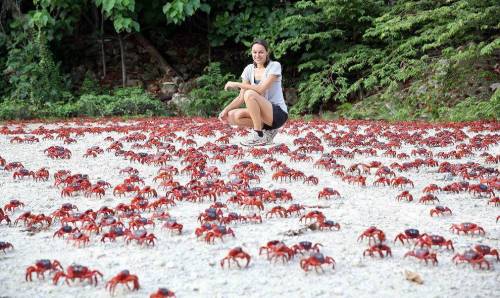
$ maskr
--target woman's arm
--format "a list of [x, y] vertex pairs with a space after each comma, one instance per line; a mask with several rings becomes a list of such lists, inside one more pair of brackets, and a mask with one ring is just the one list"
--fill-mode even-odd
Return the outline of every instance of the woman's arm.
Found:
[[242, 92], [241, 91], [248, 90], [253, 90], [260, 94], [261, 95], [265, 94], [264, 93], [278, 77], [277, 75], [269, 75], [269, 77], [262, 83], [258, 85], [252, 85], [247, 81], [242, 82], [244, 83], [234, 82], [228, 82], [225, 86], [225, 90], [236, 88], [241, 88], [240, 92], [240, 96], [242, 96]]
[[226, 112], [235, 109], [242, 105], [244, 101], [243, 95], [244, 91], [245, 90], [241, 89], [239, 95], [230, 103], [222, 110]]
[[[243, 93], [244, 95], [244, 89], [241, 89], [239, 95], [220, 112], [219, 117], [218, 117], [221, 121], [226, 122], [227, 115], [229, 111], [235, 109], [239, 107], [243, 104], [244, 100]], [[243, 80], [243, 83], [250, 83], [247, 81]]]

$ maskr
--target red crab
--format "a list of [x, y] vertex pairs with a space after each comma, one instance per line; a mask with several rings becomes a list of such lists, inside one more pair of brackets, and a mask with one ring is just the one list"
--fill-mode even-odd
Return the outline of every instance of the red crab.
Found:
[[149, 197], [151, 196], [156, 198], [158, 196], [156, 190], [153, 188], [149, 186], [145, 186], [143, 189], [139, 190], [138, 195], [147, 195], [145, 196]]
[[43, 167], [41, 168], [35, 172], [35, 181], [41, 180], [42, 181], [47, 181], [49, 177], [49, 173], [47, 169]]
[[13, 212], [16, 208], [20, 207], [24, 207], [25, 205], [24, 203], [18, 200], [11, 200], [9, 203], [4, 206], [5, 213], [6, 212]]
[[325, 187], [319, 192], [317, 198], [320, 199], [329, 199], [333, 196], [340, 197], [340, 193], [336, 190], [332, 189], [334, 188]]
[[7, 224], [8, 225], [10, 226], [11, 221], [9, 217], [5, 214], [3, 210], [0, 207], [0, 224], [5, 220]]
[[488, 201], [488, 205], [490, 204], [494, 204], [495, 207], [500, 206], [500, 197], [495, 197], [493, 198]]
[[423, 196], [419, 199], [419, 203], [427, 204], [425, 203], [429, 202], [434, 203], [435, 201], [439, 202], [439, 200], [435, 195], [431, 194], [426, 194], [428, 195]]
[[264, 210], [264, 206], [262, 200], [260, 200], [256, 198], [249, 198], [247, 199], [243, 199], [245, 200], [241, 201], [241, 205], [244, 205], [243, 209], [248, 208], [258, 207], [257, 208], [257, 209], [262, 210]]
[[22, 168], [13, 173], [13, 177], [14, 179], [28, 177], [32, 177], [33, 179], [37, 178], [35, 177], [35, 173], [24, 168]]
[[235, 235], [232, 229], [221, 225], [218, 225], [214, 227], [209, 231], [208, 231], [205, 237], [205, 241], [208, 243], [214, 243], [215, 238], [220, 238], [222, 242], [223, 240], [223, 236], [226, 235], [231, 235], [235, 238]]
[[2, 250], [5, 254], [7, 249], [14, 249], [14, 247], [11, 243], [3, 241], [0, 241], [0, 250]]
[[316, 177], [311, 175], [311, 176], [306, 177], [304, 180], [304, 184], [308, 184], [317, 185], [319, 183], [319, 179]]
[[99, 197], [100, 198], [105, 195], [105, 189], [99, 185], [95, 185], [85, 191], [85, 196], [87, 197], [91, 197], [89, 196], [95, 195]]
[[444, 215], [446, 212], [450, 214], [448, 215], [452, 215], [452, 212], [450, 208], [442, 206], [436, 206], [436, 207], [430, 210], [430, 216], [432, 217], [434, 215]]
[[150, 245], [154, 246], [155, 244], [155, 240], [157, 239], [155, 235], [151, 233], [148, 234], [146, 230], [144, 229], [139, 229], [141, 230], [132, 231], [128, 231], [127, 229], [125, 236], [127, 245], [128, 244], [133, 240], [136, 240], [138, 244], [143, 245], [141, 244], [145, 243], [149, 246]]
[[340, 231], [340, 224], [331, 220], [319, 220], [317, 223], [318, 229], [320, 230], [327, 229], [331, 230], [334, 229], [338, 231], [339, 229]]
[[297, 204], [292, 204], [287, 208], [286, 212], [291, 215], [292, 213], [296, 213], [296, 215], [301, 215], [301, 210], [305, 210], [305, 207], [303, 205]]
[[130, 184], [129, 184], [123, 183], [125, 184], [120, 184], [115, 187], [113, 191], [113, 195], [118, 195], [120, 196], [130, 192], [139, 192], [140, 190], [141, 189], [137, 186]]
[[159, 288], [156, 292], [150, 295], [150, 298], [167, 298], [171, 297], [176, 298], [175, 293], [166, 288]]
[[132, 167], [127, 167], [125, 168], [120, 170], [119, 173], [122, 174], [135, 175], [139, 174], [139, 171], [136, 169]]
[[139, 217], [134, 219], [129, 222], [129, 227], [131, 230], [136, 229], [143, 228], [147, 225], [152, 225], [154, 229], [155, 225], [155, 224], [153, 221], [143, 217]]
[[318, 267], [323, 272], [325, 271], [324, 270], [321, 266], [324, 264], [332, 264], [332, 267], [334, 270], [335, 266], [335, 261], [332, 257], [326, 256], [326, 257], [321, 253], [318, 252], [313, 254], [308, 258], [300, 260], [300, 266], [303, 270], [307, 272], [309, 269], [309, 267], [314, 267], [317, 273], [318, 273]]
[[64, 270], [63, 269], [59, 261], [55, 260], [51, 262], [50, 260], [46, 259], [41, 259], [43, 260], [38, 260], [36, 261], [34, 266], [31, 266], [27, 267], [25, 276], [25, 280], [28, 281], [32, 281], [32, 273], [36, 273], [38, 278], [42, 277], [43, 279], [44, 277], [44, 273], [47, 271], [54, 271], [59, 270], [57, 269]]
[[404, 232], [397, 235], [394, 240], [394, 242], [395, 244], [397, 240], [400, 240], [403, 245], [405, 239], [409, 245], [409, 239], [418, 239], [423, 235], [420, 235], [419, 230], [415, 229], [406, 229]]
[[243, 220], [245, 221], [249, 221], [255, 223], [262, 223], [262, 218], [261, 216], [254, 213], [251, 215], [243, 216]]
[[100, 241], [104, 243], [106, 239], [109, 239], [111, 241], [116, 241], [114, 240], [118, 237], [124, 236], [129, 232], [131, 232], [129, 230], [125, 230], [121, 227], [113, 226], [111, 226], [108, 232], [109, 233], [104, 233]]
[[[128, 289], [133, 291], [135, 290], [139, 290], [140, 287], [137, 275], [130, 274], [129, 270], [123, 270], [106, 283], [106, 290], [108, 287], [112, 295], [114, 294], [116, 286], [119, 284], [125, 284], [125, 285]], [[130, 288], [129, 283], [132, 283], [132, 289]]]
[[286, 189], [280, 188], [281, 189], [276, 189], [269, 192], [265, 192], [262, 197], [264, 201], [277, 201], [275, 200], [289, 201], [293, 200], [292, 194], [287, 190]]
[[424, 234], [420, 236], [415, 245], [416, 246], [420, 245], [421, 249], [425, 246], [429, 247], [430, 248], [434, 245], [436, 245], [440, 247], [444, 246], [448, 249], [454, 250], [453, 243], [451, 240], [447, 240], [443, 237], [438, 235], [430, 235]]
[[276, 206], [272, 208], [271, 211], [267, 212], [266, 214], [266, 218], [271, 217], [271, 219], [273, 215], [276, 215], [283, 218], [284, 216], [286, 219], [288, 212], [287, 214], [287, 210], [284, 207], [280, 206]]
[[80, 232], [73, 232], [67, 239], [67, 241], [74, 241], [74, 245], [80, 247], [80, 245], [84, 245], [83, 246], [87, 245], [90, 241], [89, 236], [86, 235]]
[[464, 234], [468, 234], [470, 231], [472, 235], [473, 234], [477, 231], [479, 235], [483, 234], [484, 236], [485, 232], [484, 229], [476, 224], [472, 223], [462, 223], [460, 224], [452, 224], [451, 228], [449, 229], [453, 232], [457, 232], [455, 233], [460, 234], [460, 232], [464, 232]]
[[81, 231], [77, 228], [72, 228], [71, 226], [67, 225], [63, 225], [62, 227], [53, 234], [53, 238], [56, 236], [60, 237], [59, 238], [64, 236], [65, 234], [69, 234], [77, 232], [79, 232]]
[[491, 197], [495, 197], [495, 194], [492, 188], [485, 184], [475, 184], [469, 186], [468, 191], [473, 193], [473, 195], [477, 195], [481, 196], [482, 194], [486, 194], [490, 196]]
[[308, 241], [302, 241], [292, 246], [291, 248], [292, 250], [293, 248], [294, 254], [301, 253], [303, 256], [304, 252], [314, 251], [312, 252], [318, 252], [320, 251], [319, 247], [323, 246], [323, 245], [319, 243], [315, 243], [313, 246], [312, 242]]
[[376, 186], [381, 185], [390, 186], [391, 184], [391, 180], [389, 178], [385, 177], [381, 177], [379, 178], [373, 182], [373, 185]]
[[386, 245], [379, 243], [380, 244], [376, 244], [370, 247], [363, 252], [363, 256], [365, 256], [367, 254], [373, 257], [374, 255], [374, 253], [378, 253], [382, 259], [384, 256], [384, 252], [386, 253], [385, 257], [390, 256], [392, 257], [392, 253], [390, 247]]
[[5, 165], [4, 170], [8, 171], [12, 171], [12, 170], [24, 168], [23, 164], [19, 162], [10, 162]]
[[413, 196], [409, 193], [410, 192], [406, 190], [404, 191], [397, 196], [396, 199], [399, 201], [403, 200], [407, 200], [409, 202], [413, 201]]
[[[272, 242], [268, 242], [268, 246], [267, 255], [269, 261], [275, 260], [276, 262], [280, 257], [283, 263], [287, 262], [292, 259], [295, 254], [294, 250], [286, 245], [282, 242], [280, 241], [276, 241], [278, 242], [270, 241]], [[262, 250], [266, 247], [261, 247], [260, 253]]]
[[408, 255], [409, 256], [415, 257], [420, 260], [424, 260], [427, 264], [429, 260], [432, 261], [432, 265], [437, 265], [438, 262], [436, 253], [432, 253], [426, 248], [422, 248], [420, 249], [415, 249], [414, 251], [410, 251], [405, 254], [404, 257], [405, 259]]
[[313, 210], [302, 216], [299, 220], [301, 223], [304, 218], [304, 222], [306, 223], [308, 219], [312, 220], [315, 219], [320, 222], [323, 221], [324, 221], [325, 217], [323, 213], [322, 212], [317, 210]]
[[195, 234], [198, 238], [204, 234], [204, 233], [209, 231], [217, 226], [216, 224], [204, 223], [199, 227], [195, 229]]
[[495, 256], [498, 262], [499, 261], [500, 263], [500, 258], [499, 254], [497, 250], [490, 247], [486, 245], [476, 245], [475, 247], [474, 245], [474, 250], [478, 253], [484, 255], [484, 256], [489, 255]]
[[70, 285], [68, 280], [74, 280], [78, 278], [80, 281], [85, 279], [89, 280], [90, 284], [95, 284], [97, 287], [98, 280], [98, 276], [103, 277], [102, 273], [96, 270], [90, 270], [88, 267], [74, 264], [67, 267], [66, 273], [62, 270], [56, 272], [53, 278], [53, 282], [56, 286], [60, 278], [64, 277], [67, 284]]
[[441, 188], [435, 184], [431, 184], [429, 185], [425, 187], [424, 186], [423, 192], [426, 193], [433, 193], [437, 191], [441, 191]]
[[182, 233], [183, 225], [178, 223], [177, 222], [175, 219], [169, 218], [167, 221], [163, 226], [163, 228], [165, 228], [171, 231], [171, 232], [176, 231], [179, 235]]
[[369, 243], [370, 245], [372, 240], [373, 240], [375, 244], [377, 240], [381, 243], [386, 239], [385, 237], [385, 233], [381, 230], [375, 227], [376, 226], [372, 226], [367, 229], [358, 237], [358, 241], [363, 240], [365, 236], [366, 237], [369, 239]]
[[228, 252], [227, 256], [223, 258], [220, 262], [221, 267], [224, 268], [224, 264], [227, 259], [228, 266], [230, 267], [231, 260], [232, 261], [234, 261], [238, 267], [238, 268], [242, 268], [241, 267], [237, 259], [246, 259], [246, 263], [245, 267], [248, 267], [251, 258], [249, 254], [243, 251], [241, 247], [235, 247]]
[[[376, 171], [375, 175], [381, 177], [381, 176], [385, 177], [389, 176], [395, 177], [395, 173], [388, 167], [386, 166], [382, 166]], [[394, 155], [395, 157], [395, 154]]]
[[391, 185], [395, 187], [405, 186], [407, 185], [411, 185], [411, 187], [414, 187], [414, 185], [412, 181], [407, 178], [401, 176], [399, 177], [398, 177], [391, 179]]
[[466, 251], [462, 254], [456, 254], [452, 259], [455, 263], [456, 264], [466, 262], [470, 264], [474, 267], [478, 264], [481, 270], [484, 263], [489, 271], [490, 267], [489, 261], [485, 260], [484, 255], [473, 250], [469, 250], [467, 251]]

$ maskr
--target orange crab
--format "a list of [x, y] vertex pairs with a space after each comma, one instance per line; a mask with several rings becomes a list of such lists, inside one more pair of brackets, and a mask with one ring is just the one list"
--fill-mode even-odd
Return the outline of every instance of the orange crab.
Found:
[[235, 247], [228, 252], [227, 256], [223, 258], [220, 262], [221, 267], [224, 268], [224, 263], [227, 261], [229, 268], [230, 266], [231, 261], [234, 261], [238, 267], [239, 268], [241, 268], [241, 266], [237, 259], [245, 259], [246, 263], [245, 268], [247, 268], [250, 262], [251, 258], [249, 254], [243, 251], [241, 247]]
[[318, 273], [318, 267], [323, 272], [325, 271], [324, 270], [321, 266], [324, 264], [331, 264], [333, 270], [335, 267], [335, 261], [332, 257], [326, 256], [326, 257], [321, 253], [318, 252], [313, 254], [308, 258], [300, 260], [300, 266], [305, 272], [309, 271], [309, 267], [314, 267], [317, 273]]

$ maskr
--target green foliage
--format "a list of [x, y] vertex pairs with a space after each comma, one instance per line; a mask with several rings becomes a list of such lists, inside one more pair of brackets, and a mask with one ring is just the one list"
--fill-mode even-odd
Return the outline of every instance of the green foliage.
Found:
[[75, 103], [75, 109], [79, 115], [84, 115], [97, 117], [102, 116], [114, 116], [137, 115], [153, 116], [164, 115], [166, 114], [166, 110], [161, 102], [152, 98], [140, 88], [122, 88], [115, 90], [114, 95], [100, 95], [90, 94], [82, 95], [79, 100]]
[[31, 88], [30, 92], [30, 102], [38, 107], [48, 102], [55, 102], [59, 101], [64, 102], [71, 100], [72, 95], [68, 92], [63, 84], [63, 79], [60, 73], [59, 68], [54, 61], [51, 53], [47, 46], [47, 42], [45, 38], [44, 33], [40, 30], [38, 33], [38, 37], [36, 43], [38, 50], [39, 62], [35, 66], [32, 73], [29, 75]]
[[220, 63], [214, 62], [205, 68], [204, 74], [197, 79], [197, 88], [192, 90], [189, 95], [190, 100], [186, 103], [185, 107], [181, 107], [183, 113], [190, 116], [215, 116], [238, 94], [233, 91], [224, 91], [224, 86], [227, 81], [235, 80], [235, 77], [231, 74], [222, 74], [220, 67]]
[[115, 29], [117, 33], [124, 32], [140, 31], [140, 24], [136, 21], [137, 16], [135, 0], [94, 0], [95, 5], [100, 8], [101, 8], [104, 15], [112, 20]]
[[168, 2], [164, 5], [162, 10], [166, 17], [168, 22], [171, 23], [178, 24], [184, 21], [188, 17], [193, 16], [195, 12], [199, 9], [204, 12], [208, 13], [210, 10], [210, 6], [207, 4], [203, 4], [198, 0], [175, 0]]
[[62, 118], [85, 116], [95, 117], [114, 116], [164, 116], [168, 114], [163, 104], [159, 101], [151, 97], [140, 88], [121, 88], [116, 90], [112, 95], [104, 94], [98, 95], [94, 93], [82, 95], [77, 101], [59, 102], [47, 102], [42, 108], [36, 108], [25, 101], [14, 100], [10, 100], [0, 103], [0, 120], [20, 119], [43, 118], [51, 117]]
[[51, 53], [47, 45], [47, 41], [43, 32], [39, 29], [33, 40], [21, 42], [17, 44], [11, 44], [12, 48], [8, 52], [4, 73], [8, 73], [8, 80], [11, 85], [10, 89], [10, 93], [7, 97], [14, 100], [19, 100], [26, 101], [36, 107], [40, 107], [47, 102], [64, 101], [70, 100], [72, 96], [67, 90], [64, 80], [59, 71], [59, 67], [54, 61]]
[[500, 92], [497, 88], [495, 95], [488, 101], [481, 101], [474, 97], [470, 97], [460, 102], [451, 108], [444, 107], [440, 108], [441, 120], [458, 121], [471, 121], [485, 119], [496, 120], [500, 120]]
[[278, 23], [281, 18], [285, 16], [286, 7], [276, 1], [268, 1], [264, 0], [256, 1], [234, 0], [230, 1], [214, 2], [212, 10], [215, 14], [211, 32], [209, 34], [210, 45], [215, 47], [224, 45], [229, 41], [240, 43], [248, 47], [255, 38], [258, 37], [271, 40], [272, 36], [280, 34]]
[[33, 118], [35, 116], [35, 112], [32, 106], [25, 101], [13, 100], [7, 100], [0, 103], [0, 120], [21, 120]]
[[[500, 14], [500, 7], [496, 1], [483, 0], [479, 1], [457, 0], [441, 1], [425, 0], [415, 1], [398, 1], [393, 5], [388, 5], [381, 1], [323, 1], [300, 1], [295, 4], [289, 16], [281, 21], [282, 31], [294, 32], [285, 38], [279, 37], [275, 53], [285, 58], [291, 53], [301, 53], [298, 69], [302, 74], [302, 81], [299, 85], [299, 102], [291, 110], [294, 114], [315, 111], [321, 106], [326, 107], [335, 104], [362, 98], [385, 89], [392, 91], [400, 89], [403, 84], [425, 75], [429, 66], [436, 61], [432, 58], [441, 53], [453, 63], [459, 63], [464, 61], [495, 54], [500, 47], [498, 15]], [[400, 117], [405, 117], [408, 111], [401, 111]]]
[[90, 71], [87, 71], [81, 86], [79, 90], [80, 95], [89, 94], [95, 95], [101, 93], [101, 89], [99, 85], [99, 83], [94, 77]]

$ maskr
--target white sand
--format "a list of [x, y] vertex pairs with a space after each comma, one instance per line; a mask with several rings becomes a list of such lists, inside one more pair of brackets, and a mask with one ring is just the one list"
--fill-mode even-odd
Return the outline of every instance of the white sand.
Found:
[[[417, 228], [422, 233], [438, 234], [453, 241], [455, 252], [462, 253], [473, 245], [481, 243], [500, 249], [500, 224], [494, 221], [500, 213], [498, 207], [487, 205], [487, 198], [475, 198], [469, 193], [452, 194], [436, 193], [441, 205], [451, 207], [453, 216], [429, 217], [429, 210], [434, 206], [418, 204], [423, 188], [433, 182], [441, 186], [462, 180], [459, 176], [443, 182], [445, 174], [437, 173], [437, 167], [396, 173], [411, 179], [416, 187], [409, 190], [416, 200], [412, 202], [397, 202], [395, 198], [402, 190], [390, 187], [373, 187], [374, 169], [367, 179], [367, 187], [362, 187], [348, 184], [326, 170], [313, 168], [310, 162], [290, 162], [287, 155], [274, 155], [279, 160], [285, 161], [290, 167], [320, 178], [317, 187], [297, 183], [271, 181], [272, 172], [268, 164], [247, 154], [243, 160], [261, 163], [266, 171], [258, 185], [267, 189], [286, 188], [293, 194], [293, 203], [331, 206], [321, 210], [327, 218], [341, 223], [340, 231], [310, 231], [300, 236], [288, 237], [281, 234], [286, 231], [303, 227], [297, 217], [265, 219], [263, 224], [231, 224], [237, 238], [226, 237], [212, 245], [196, 239], [194, 229], [199, 226], [196, 217], [211, 204], [208, 200], [203, 203], [178, 202], [169, 212], [185, 227], [181, 236], [171, 235], [158, 224], [155, 229], [147, 228], [158, 237], [155, 247], [142, 247], [134, 243], [127, 246], [122, 238], [113, 243], [100, 243], [100, 236], [92, 236], [90, 245], [84, 248], [77, 248], [62, 238], [52, 238], [53, 233], [61, 226], [58, 222], [48, 230], [29, 236], [22, 225], [8, 227], [5, 223], [0, 224], [0, 240], [12, 243], [16, 249], [0, 254], [0, 297], [109, 297], [109, 292], [104, 288], [105, 282], [122, 270], [127, 269], [138, 276], [141, 287], [139, 291], [133, 293], [122, 286], [117, 286], [116, 297], [148, 297], [160, 287], [167, 287], [176, 293], [177, 297], [334, 297], [495, 297], [500, 291], [499, 264], [490, 256], [486, 257], [493, 266], [492, 270], [477, 270], [466, 264], [455, 265], [452, 261], [454, 252], [435, 247], [439, 262], [438, 266], [427, 265], [413, 258], [402, 258], [412, 247], [393, 243], [394, 236], [409, 228]], [[129, 203], [131, 196], [114, 197], [110, 188], [102, 199], [79, 196], [61, 198], [59, 189], [54, 186], [53, 172], [62, 169], [89, 175], [92, 183], [101, 178], [115, 186], [127, 176], [119, 174], [119, 170], [128, 166], [136, 167], [149, 186], [157, 187], [153, 180], [159, 167], [132, 163], [107, 151], [96, 158], [83, 158], [86, 149], [92, 146], [108, 147], [110, 142], [104, 140], [108, 135], [118, 139], [125, 135], [117, 132], [106, 132], [101, 134], [86, 134], [74, 144], [66, 145], [60, 140], [48, 140], [33, 144], [10, 144], [13, 135], [0, 135], [0, 155], [9, 162], [20, 161], [29, 171], [47, 167], [50, 172], [49, 182], [36, 182], [31, 179], [14, 180], [11, 172], [0, 170], [0, 206], [2, 207], [12, 199], [20, 199], [26, 206], [9, 215], [13, 221], [24, 211], [49, 214], [67, 202], [77, 205], [81, 211], [91, 208], [96, 210], [105, 205], [113, 208], [119, 203]], [[274, 239], [282, 240], [290, 246], [304, 240], [323, 244], [322, 253], [334, 258], [337, 264], [334, 270], [325, 266], [325, 274], [305, 273], [299, 266], [300, 254], [287, 264], [271, 263], [263, 256], [258, 256], [259, 247]], [[102, 272], [104, 276], [97, 287], [78, 281], [69, 286], [60, 281], [58, 286], [53, 285], [50, 274], [42, 281], [33, 276], [33, 282], [26, 282], [24, 278], [26, 267], [34, 264], [37, 259], [58, 259], [65, 268], [74, 262]], [[358, 236], [372, 224], [386, 232], [393, 258], [362, 257], [368, 241], [357, 242]], [[221, 269], [219, 262], [232, 247], [240, 246], [253, 257], [249, 267], [243, 270], [233, 269]], [[450, 225], [464, 222], [474, 222], [486, 229], [486, 236], [455, 235], [449, 230]], [[383, 150], [378, 150], [378, 157], [368, 157], [357, 154], [354, 159], [336, 158], [338, 163], [348, 166], [358, 162], [380, 161], [385, 165], [403, 161], [382, 156]], [[42, 151], [52, 145], [59, 145], [72, 150], [72, 158], [68, 160], [51, 160]], [[341, 193], [341, 199], [318, 202], [317, 193], [324, 187], [332, 187]], [[472, 161], [498, 169], [498, 165], [486, 165], [480, 151], [475, 151], [475, 157], [446, 160], [452, 163], [464, 163]], [[215, 163], [222, 173], [222, 179], [228, 181], [228, 173], [238, 160], [229, 157], [227, 164]], [[422, 285], [406, 281], [404, 270], [416, 272], [425, 280]], [[284, 143], [294, 150], [293, 137], [282, 131], [275, 139], [275, 143]], [[65, 123], [65, 127], [104, 126], [112, 123]], [[310, 131], [322, 136], [313, 126], [297, 123], [303, 136]], [[222, 136], [218, 132], [216, 137], [196, 137], [198, 146]], [[422, 146], [404, 145], [396, 151], [410, 154], [411, 150]], [[324, 122], [327, 133], [333, 126], [348, 132], [351, 128]], [[483, 134], [495, 134], [496, 142], [500, 140], [497, 122], [494, 130], [479, 132]], [[454, 150], [453, 146], [429, 148], [435, 153]], [[487, 153], [500, 154], [500, 144], [488, 148]], [[440, 128], [417, 130], [412, 132], [433, 134]], [[186, 184], [190, 177], [180, 174], [174, 179]], [[247, 210], [232, 205], [231, 211], [248, 214]], [[461, 130], [471, 137], [477, 134], [466, 127]], [[181, 169], [180, 160], [175, 159], [168, 163]], [[41, 124], [29, 124], [25, 128], [27, 133]], [[64, 126], [58, 123], [44, 126], [49, 129]], [[242, 137], [235, 136], [230, 143], [238, 144]], [[324, 140], [325, 153], [337, 148], [327, 146]], [[155, 152], [155, 150], [133, 149], [137, 152]], [[320, 153], [309, 154], [316, 162]], [[263, 215], [275, 205], [267, 204]], [[377, 139], [386, 143], [386, 139], [376, 133]], [[123, 143], [126, 151], [134, 143]], [[388, 130], [398, 132], [400, 127]], [[291, 203], [282, 203], [287, 208]], [[130, 121], [122, 125], [137, 123]], [[13, 129], [19, 125], [8, 125]], [[226, 195], [220, 198], [224, 203]]]

